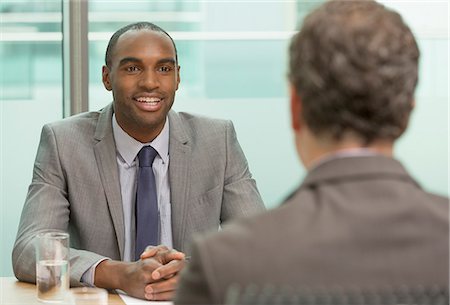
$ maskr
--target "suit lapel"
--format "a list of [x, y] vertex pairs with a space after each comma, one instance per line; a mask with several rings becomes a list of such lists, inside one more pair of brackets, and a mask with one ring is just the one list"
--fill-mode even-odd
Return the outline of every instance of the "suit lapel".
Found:
[[169, 148], [170, 163], [169, 164], [169, 177], [171, 197], [171, 205], [173, 244], [175, 249], [183, 251], [183, 242], [185, 235], [186, 209], [186, 204], [189, 190], [188, 183], [188, 176], [191, 157], [191, 150], [185, 128], [181, 119], [177, 113], [173, 111], [169, 111], [169, 125], [170, 129]]
[[124, 249], [124, 225], [122, 205], [118, 172], [116, 157], [116, 152], [111, 120], [112, 120], [113, 107], [111, 103], [101, 111], [98, 122], [95, 134], [95, 139], [99, 141], [94, 146], [95, 155], [98, 166], [101, 179], [104, 189], [110, 213], [113, 223], [118, 243], [118, 246], [121, 259], [123, 259]]

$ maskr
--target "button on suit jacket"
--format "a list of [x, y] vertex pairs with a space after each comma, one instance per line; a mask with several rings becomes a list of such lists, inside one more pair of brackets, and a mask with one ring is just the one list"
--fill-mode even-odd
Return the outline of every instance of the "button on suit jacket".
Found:
[[[14, 273], [19, 280], [35, 282], [35, 255], [33, 239], [38, 232], [47, 229], [58, 229], [70, 232], [70, 268], [71, 285], [79, 285], [83, 273], [102, 257], [121, 260], [124, 252], [124, 224], [115, 144], [111, 125], [113, 108], [112, 103], [100, 111], [81, 114], [44, 126], [34, 166], [33, 177], [24, 206], [12, 255]], [[171, 192], [172, 226], [174, 248], [189, 254], [191, 237], [194, 233], [218, 229], [221, 223], [235, 217], [249, 215], [265, 209], [230, 121], [217, 120], [170, 111], [168, 117], [170, 126], [169, 147], [170, 160], [169, 171], [169, 180]]]

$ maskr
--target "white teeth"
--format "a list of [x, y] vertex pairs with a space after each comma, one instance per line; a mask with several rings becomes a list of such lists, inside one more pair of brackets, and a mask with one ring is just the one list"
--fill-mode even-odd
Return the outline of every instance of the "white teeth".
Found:
[[161, 99], [160, 98], [152, 97], [142, 97], [135, 99], [139, 102], [152, 103], [157, 103], [161, 101]]

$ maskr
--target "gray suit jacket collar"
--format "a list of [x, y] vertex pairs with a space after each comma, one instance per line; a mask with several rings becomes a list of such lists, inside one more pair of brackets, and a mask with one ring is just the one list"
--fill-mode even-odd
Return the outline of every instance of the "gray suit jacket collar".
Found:
[[182, 247], [186, 232], [185, 228], [186, 222], [187, 208], [185, 203], [189, 197], [189, 183], [191, 159], [191, 140], [186, 132], [187, 127], [176, 112], [171, 110], [168, 115], [170, 128], [169, 147], [169, 154], [170, 158], [169, 169], [169, 179], [171, 196], [172, 230], [174, 248], [179, 250], [184, 251]]
[[[183, 243], [185, 233], [186, 215], [187, 211], [184, 203], [188, 197], [189, 188], [188, 185], [191, 154], [190, 139], [186, 131], [186, 126], [176, 112], [171, 110], [168, 115], [170, 127], [169, 146], [170, 163], [169, 168], [169, 180], [171, 192], [173, 244], [174, 248], [181, 250]], [[114, 111], [113, 104], [110, 104], [100, 111], [98, 122], [94, 137], [97, 142], [94, 147], [96, 159], [98, 165], [101, 178], [118, 242], [119, 251], [122, 259], [124, 248], [124, 225], [121, 194], [116, 157], [115, 143], [112, 128], [112, 115]]]
[[368, 156], [346, 157], [333, 159], [322, 164], [310, 171], [302, 183], [302, 187], [312, 187], [320, 183], [323, 183], [351, 179], [355, 180], [373, 177], [382, 177], [403, 180], [414, 184], [420, 188], [419, 184], [411, 177], [400, 163], [394, 159], [380, 155], [376, 155], [374, 156]]
[[100, 111], [94, 138], [97, 141], [94, 145], [94, 151], [100, 175], [112, 220], [114, 225], [115, 233], [117, 238], [119, 251], [121, 259], [123, 259], [125, 241], [124, 232], [124, 224], [122, 204], [122, 200], [120, 190], [120, 183], [116, 158], [116, 151], [114, 138], [112, 128], [112, 123], [113, 105], [111, 103]]

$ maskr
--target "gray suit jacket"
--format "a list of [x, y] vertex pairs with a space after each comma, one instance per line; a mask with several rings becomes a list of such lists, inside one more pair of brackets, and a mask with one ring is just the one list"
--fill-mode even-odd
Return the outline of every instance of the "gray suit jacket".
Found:
[[[41, 138], [34, 167], [33, 177], [23, 210], [12, 256], [14, 273], [19, 280], [35, 282], [35, 253], [32, 239], [39, 232], [48, 228], [64, 230], [70, 233], [71, 249], [70, 260], [71, 285], [80, 285], [81, 275], [103, 256], [119, 261], [124, 255], [124, 224], [115, 145], [111, 124], [113, 108], [111, 104], [99, 112], [84, 113], [43, 127]], [[217, 229], [221, 223], [235, 217], [248, 215], [265, 209], [254, 181], [251, 177], [246, 159], [238, 143], [231, 121], [217, 120], [170, 111], [168, 116], [170, 125], [169, 152], [170, 156], [169, 175], [171, 196], [173, 244], [175, 248], [189, 254], [191, 237], [194, 233]]]
[[448, 288], [449, 264], [449, 230], [448, 199], [424, 192], [397, 161], [382, 156], [336, 158], [318, 166], [309, 173], [300, 187], [283, 205], [276, 209], [231, 225], [221, 232], [194, 240], [191, 263], [182, 273], [175, 304], [223, 304], [229, 287], [234, 283], [242, 290], [252, 284], [263, 287], [270, 283], [276, 287], [311, 288], [360, 287], [379, 288], [400, 285], [437, 285]]

